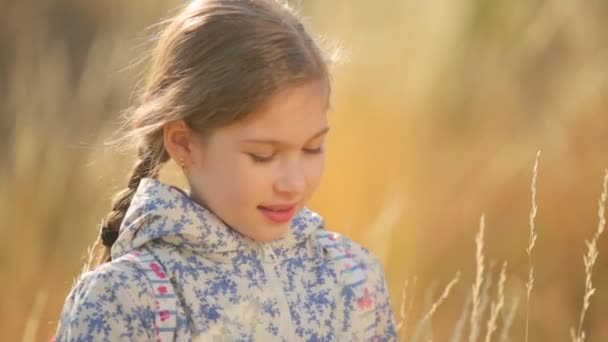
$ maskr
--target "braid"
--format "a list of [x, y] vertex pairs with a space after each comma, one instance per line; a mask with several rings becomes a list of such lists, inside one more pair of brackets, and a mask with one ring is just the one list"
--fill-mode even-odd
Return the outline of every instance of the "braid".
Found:
[[102, 223], [99, 236], [94, 245], [93, 248], [105, 246], [98, 254], [96, 264], [112, 261], [110, 251], [112, 246], [118, 237], [120, 227], [126, 213], [131, 203], [132, 198], [136, 191], [141, 180], [146, 177], [157, 178], [160, 170], [160, 166], [170, 158], [161, 143], [159, 148], [153, 150], [140, 148], [138, 151], [138, 158], [128, 178], [127, 187], [116, 194], [113, 198], [110, 212]]

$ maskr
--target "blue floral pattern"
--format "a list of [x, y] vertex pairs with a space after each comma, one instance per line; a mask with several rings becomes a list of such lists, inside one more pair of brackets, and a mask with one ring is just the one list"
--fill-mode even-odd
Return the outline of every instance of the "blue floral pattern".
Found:
[[56, 336], [56, 341], [113, 341], [122, 340], [157, 341], [154, 331], [155, 309], [154, 285], [141, 267], [128, 256], [134, 252], [151, 253], [162, 265], [177, 295], [174, 341], [397, 341], [395, 323], [382, 266], [373, 254], [347, 237], [328, 231], [320, 215], [305, 207], [296, 214], [286, 235], [271, 243], [259, 243], [235, 231], [210, 211], [196, 203], [183, 190], [151, 178], [143, 178], [121, 225], [118, 239], [111, 249], [112, 261], [82, 275], [68, 295], [64, 304]]

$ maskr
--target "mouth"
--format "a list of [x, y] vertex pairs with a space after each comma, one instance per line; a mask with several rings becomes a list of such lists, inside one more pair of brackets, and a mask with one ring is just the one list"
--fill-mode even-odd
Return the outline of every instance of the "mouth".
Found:
[[272, 205], [264, 206], [262, 205], [258, 206], [259, 208], [274, 211], [278, 211], [276, 212], [282, 211], [286, 211], [291, 209], [295, 207], [295, 204], [289, 204], [291, 205], [285, 204], [287, 205]]
[[274, 222], [281, 223], [288, 221], [292, 218], [295, 212], [295, 205], [275, 205], [273, 206], [258, 206], [258, 209], [260, 209], [266, 218]]

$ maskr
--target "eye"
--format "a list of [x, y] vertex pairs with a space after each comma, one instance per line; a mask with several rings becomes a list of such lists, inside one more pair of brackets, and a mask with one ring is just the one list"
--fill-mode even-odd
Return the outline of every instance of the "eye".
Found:
[[312, 149], [304, 149], [305, 152], [309, 154], [318, 154], [323, 153], [323, 147], [318, 147], [320, 148]]
[[273, 156], [266, 157], [264, 156], [260, 156], [255, 154], [247, 153], [252, 158], [255, 163], [263, 163], [270, 162], [273, 158]]

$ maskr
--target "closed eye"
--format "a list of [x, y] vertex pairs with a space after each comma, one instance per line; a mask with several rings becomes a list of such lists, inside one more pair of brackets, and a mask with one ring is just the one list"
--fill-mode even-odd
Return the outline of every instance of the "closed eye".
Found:
[[255, 163], [261, 163], [268, 162], [272, 160], [273, 156], [267, 157], [255, 155], [256, 154], [246, 153], [252, 158]]
[[[262, 156], [250, 153], [247, 153], [253, 160], [256, 163], [264, 163], [272, 161], [274, 157], [274, 155], [268, 156]], [[323, 147], [318, 147], [320, 148], [310, 149], [303, 149], [304, 152], [308, 154], [320, 154], [324, 152]]]
[[311, 154], [318, 154], [323, 152], [323, 148], [321, 147], [314, 149], [304, 149], [305, 152]]

